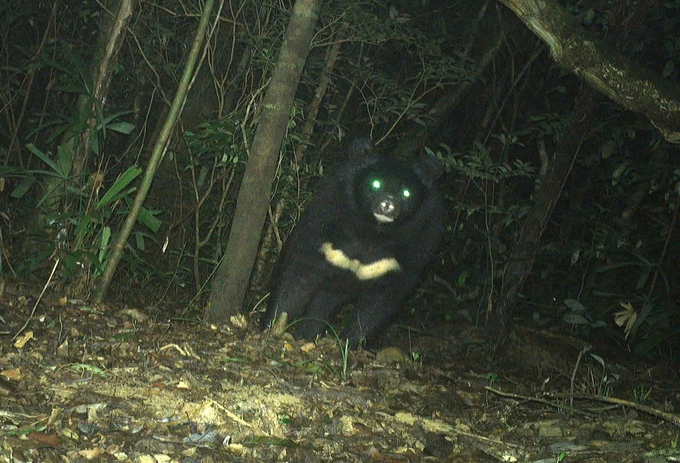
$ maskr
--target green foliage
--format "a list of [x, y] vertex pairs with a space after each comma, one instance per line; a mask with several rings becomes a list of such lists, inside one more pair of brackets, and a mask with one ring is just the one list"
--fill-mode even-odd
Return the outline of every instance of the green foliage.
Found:
[[345, 339], [343, 340], [339, 333], [335, 330], [331, 324], [327, 323], [330, 332], [334, 338], [339, 349], [341, 358], [341, 370], [339, 373], [342, 379], [347, 379], [349, 371], [349, 364], [350, 348], [349, 339]]
[[[349, 81], [358, 83], [355, 88], [359, 93], [362, 117], [370, 127], [374, 139], [378, 140], [398, 126], [405, 130], [409, 127], [422, 126], [429, 120], [432, 95], [447, 90], [460, 83], [473, 78], [474, 70], [472, 63], [465, 55], [458, 53], [451, 54], [444, 51], [449, 39], [432, 34], [413, 23], [407, 15], [401, 14], [385, 2], [331, 2], [324, 5], [320, 20], [332, 24], [342, 16], [352, 30], [351, 40], [354, 44], [375, 50], [362, 56], [364, 62], [343, 64], [343, 69]], [[344, 135], [342, 127], [337, 127], [340, 138]], [[328, 28], [328, 32], [335, 33], [336, 28]]]
[[[11, 197], [31, 203], [30, 188], [39, 183], [39, 179], [52, 178], [59, 181], [44, 184], [53, 185], [37, 202], [38, 207], [43, 206], [48, 199], [54, 196], [56, 189], [63, 190], [62, 201], [65, 206], [63, 211], [56, 211], [49, 213], [44, 217], [46, 230], [53, 230], [49, 235], [34, 235], [35, 243], [42, 251], [36, 253], [30, 253], [18, 268], [26, 274], [32, 274], [44, 260], [58, 250], [68, 275], [74, 275], [85, 260], [95, 267], [95, 276], [101, 272], [106, 261], [111, 239], [111, 221], [117, 216], [127, 214], [132, 195], [137, 189], [131, 183], [143, 172], [138, 166], [131, 166], [119, 177], [94, 205], [90, 196], [93, 184], [80, 186], [77, 177], [72, 175], [72, 153], [59, 146], [57, 161], [53, 160], [45, 153], [33, 145], [28, 145], [27, 149], [47, 166], [48, 170], [29, 170], [13, 169], [12, 175], [24, 179], [12, 192]], [[160, 222], [156, 217], [160, 211], [152, 211], [144, 208], [137, 220], [153, 232], [159, 231]], [[144, 239], [149, 236], [139, 231], [135, 236], [138, 249], [144, 249]]]
[[[235, 113], [222, 120], [213, 120], [202, 123], [195, 130], [184, 132], [185, 142], [190, 154], [191, 163], [184, 168], [188, 170], [199, 165], [216, 163], [216, 167], [231, 167], [235, 164], [245, 161], [243, 157], [244, 152], [243, 147], [244, 141], [240, 130], [241, 121]], [[252, 130], [246, 130], [248, 140], [253, 136]]]
[[[518, 177], [526, 177], [531, 178], [535, 173], [535, 168], [519, 159], [515, 159], [512, 164], [493, 160], [489, 151], [484, 147], [480, 145], [475, 145], [467, 154], [458, 154], [450, 153], [448, 147], [441, 147], [450, 154], [442, 158], [448, 170], [457, 172], [473, 180], [487, 180], [497, 184]], [[426, 148], [429, 153], [435, 154], [430, 150]]]
[[90, 149], [98, 155], [109, 131], [129, 135], [135, 126], [119, 118], [133, 113], [133, 111], [122, 111], [108, 115], [104, 115], [101, 108], [95, 99], [91, 72], [78, 56], [68, 46], [64, 45], [57, 49], [64, 63], [47, 58], [43, 58], [43, 63], [61, 74], [65, 83], [55, 87], [55, 91], [76, 95], [81, 99], [67, 118], [59, 117], [40, 126], [35, 131], [49, 130], [49, 135], [46, 140], [47, 145], [64, 136], [66, 142], [59, 146], [63, 150], [69, 146], [70, 137], [90, 129]]
[[[95, 275], [101, 272], [110, 245], [113, 223], [129, 208], [131, 195], [137, 189], [131, 185], [142, 171], [133, 165], [117, 178], [103, 196], [98, 196], [104, 182], [103, 174], [86, 172], [74, 173], [74, 164], [81, 140], [89, 140], [88, 148], [96, 155], [100, 156], [110, 133], [129, 135], [135, 126], [124, 120], [133, 111], [117, 111], [106, 115], [94, 99], [92, 71], [69, 44], [57, 41], [52, 54], [41, 54], [39, 60], [33, 63], [37, 71], [49, 71], [57, 84], [50, 88], [52, 92], [73, 103], [64, 107], [53, 107], [51, 112], [39, 115], [25, 138], [35, 139], [36, 143], [27, 143], [27, 153], [33, 154], [33, 160], [20, 163], [33, 167], [24, 168], [14, 167], [4, 175], [20, 180], [14, 185], [9, 196], [14, 199], [13, 208], [31, 211], [31, 234], [26, 240], [25, 255], [17, 267], [22, 274], [32, 276], [44, 261], [55, 253], [59, 255], [67, 277], [75, 274], [79, 269], [91, 264]], [[145, 210], [139, 222], [155, 231], [159, 229], [158, 212]], [[143, 235], [137, 235], [137, 244], [144, 243]], [[57, 155], [49, 153], [51, 147]], [[40, 250], [37, 254], [31, 246]]]
[[649, 399], [652, 389], [644, 385], [634, 386], [633, 390], [634, 398], [634, 402], [640, 404], [647, 404], [651, 401]]
[[610, 376], [607, 372], [606, 363], [603, 358], [590, 352], [590, 357], [598, 363], [601, 367], [601, 371], [597, 372], [597, 368], [588, 367], [587, 372], [587, 377], [580, 387], [587, 393], [606, 397], [611, 396], [612, 390], [612, 385], [619, 379], [619, 375], [613, 372]]
[[[441, 151], [435, 152], [426, 147], [427, 154], [438, 156], [442, 160], [447, 171], [466, 179], [477, 188], [482, 195], [486, 194], [484, 190], [489, 182], [496, 185], [519, 180], [533, 178], [536, 168], [516, 158], [512, 163], [494, 161], [489, 151], [483, 145], [475, 144], [468, 153], [452, 153], [449, 147], [445, 145], [440, 145]], [[505, 228], [517, 225], [518, 220], [525, 216], [529, 206], [528, 199], [520, 203], [514, 203], [501, 206], [494, 202], [480, 202], [476, 200], [468, 203], [460, 202], [455, 205], [454, 209], [465, 214], [466, 219], [471, 219], [482, 213], [490, 214], [493, 218], [494, 223], [500, 223]], [[463, 228], [465, 223], [461, 222]]]

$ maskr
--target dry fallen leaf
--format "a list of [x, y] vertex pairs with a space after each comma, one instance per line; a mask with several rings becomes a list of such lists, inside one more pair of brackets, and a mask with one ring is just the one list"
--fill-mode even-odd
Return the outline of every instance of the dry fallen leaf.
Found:
[[33, 432], [26, 435], [29, 439], [42, 445], [53, 447], [57, 447], [61, 445], [60, 441], [56, 434], [52, 433], [48, 434], [49, 433], [43, 433]]
[[15, 341], [14, 345], [16, 348], [21, 349], [25, 346], [28, 341], [34, 338], [33, 333], [33, 331], [28, 331]]

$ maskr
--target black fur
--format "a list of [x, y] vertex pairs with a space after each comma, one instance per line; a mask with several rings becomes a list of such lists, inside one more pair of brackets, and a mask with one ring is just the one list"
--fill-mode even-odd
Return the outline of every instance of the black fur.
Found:
[[[342, 334], [354, 348], [361, 339], [370, 339], [401, 307], [404, 300], [415, 287], [423, 269], [435, 254], [445, 230], [445, 212], [435, 182], [443, 170], [436, 157], [428, 156], [411, 166], [400, 160], [376, 154], [369, 141], [359, 140], [352, 145], [349, 161], [323, 180], [318, 191], [285, 243], [272, 276], [268, 309], [262, 321], [264, 327], [269, 326], [280, 313], [287, 312], [290, 321], [300, 319], [293, 327], [294, 336], [310, 339], [325, 331], [343, 305], [354, 303], [351, 321]], [[373, 183], [376, 178], [382, 178], [382, 184]], [[403, 194], [406, 189], [411, 194], [407, 197]]]

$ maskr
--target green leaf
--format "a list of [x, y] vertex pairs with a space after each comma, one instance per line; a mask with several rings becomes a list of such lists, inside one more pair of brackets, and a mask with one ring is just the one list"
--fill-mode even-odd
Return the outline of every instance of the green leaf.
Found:
[[107, 116], [102, 118], [102, 122], [103, 126], [108, 127], [109, 124], [116, 119], [120, 117], [126, 115], [131, 114], [135, 111], [131, 110], [124, 110], [126, 111], [121, 111]]
[[11, 192], [10, 196], [16, 199], [22, 199], [26, 193], [32, 185], [36, 183], [36, 178], [32, 175], [26, 175], [23, 179], [21, 183]]
[[87, 94], [87, 92], [85, 88], [81, 86], [71, 85], [59, 85], [61, 86], [56, 86], [54, 87], [54, 91], [62, 92], [66, 93], [83, 94]]
[[155, 211], [153, 212], [143, 207], [142, 206], [138, 219], [138, 221], [146, 226], [154, 232], [157, 232], [160, 228], [162, 221], [156, 218], [155, 215], [160, 213], [160, 211]]
[[79, 220], [74, 233], [77, 236], [84, 236], [86, 232], [90, 229], [90, 226], [92, 222], [92, 218], [88, 215], [84, 215]]
[[145, 249], [145, 245], [144, 238], [143, 234], [139, 233], [135, 233], [135, 237], [137, 248], [142, 251], [146, 250]]
[[100, 153], [99, 147], [100, 147], [98, 132], [96, 131], [95, 131], [91, 133], [90, 140], [90, 146], [92, 150], [95, 155], [99, 155]]
[[41, 198], [38, 203], [36, 207], [41, 207], [48, 199], [53, 198], [53, 194], [56, 189], [61, 188], [64, 182], [65, 181], [60, 181], [46, 192]]
[[597, 361], [603, 368], [606, 368], [605, 362], [602, 357], [599, 356], [595, 354], [591, 353], [591, 357]]
[[69, 75], [75, 79], [79, 78], [77, 73], [76, 73], [69, 67], [64, 66], [57, 62], [51, 59], [43, 57], [43, 59], [44, 63], [51, 67], [55, 68], [55, 69], [64, 73], [65, 74]]
[[127, 122], [121, 121], [123, 122], [115, 122], [107, 125], [106, 128], [115, 132], [126, 134], [130, 134], [135, 127], [135, 125]]
[[25, 145], [29, 151], [40, 159], [44, 162], [55, 172], [59, 174], [61, 173], [60, 167], [54, 162], [44, 153], [32, 144]]
[[119, 192], [129, 185], [143, 170], [137, 166], [130, 166], [126, 172], [122, 174], [105, 194], [96, 206], [98, 210], [111, 203]]
[[72, 168], [72, 162], [73, 160], [72, 155], [72, 151], [60, 144], [57, 148], [59, 164], [60, 171], [63, 178], [68, 178], [71, 172]]
[[[56, 140], [62, 137], [66, 132], [70, 130], [74, 133], [80, 132], [84, 127], [84, 125], [78, 125], [74, 120], [68, 119], [65, 124], [58, 121], [53, 124], [43, 124], [40, 128], [45, 128], [54, 125], [57, 127], [50, 132], [45, 142], [47, 145], [52, 144]], [[71, 133], [71, 140], [64, 141], [66, 143], [72, 143], [73, 135]]]
[[636, 290], [640, 290], [641, 289], [645, 286], [648, 279], [652, 270], [652, 266], [645, 266], [647, 267], [643, 267], [642, 271], [639, 276], [638, 280], [636, 284]]
[[617, 144], [615, 140], [608, 140], [608, 141], [604, 143], [601, 147], [601, 155], [603, 159], [605, 159], [609, 158], [617, 147]]
[[467, 271], [462, 271], [459, 275], [457, 280], [457, 284], [459, 287], [463, 287], [469, 275]]
[[78, 55], [69, 47], [62, 47], [65, 57], [70, 61], [71, 65], [70, 67], [74, 68], [78, 72], [77, 76], [78, 75], [86, 90], [87, 94], [92, 94], [93, 85], [93, 80], [92, 73], [88, 66], [84, 64]]
[[628, 167], [628, 164], [624, 162], [616, 167], [612, 174], [612, 177], [613, 181], [619, 179]]
[[584, 312], [587, 310], [586, 309], [583, 305], [583, 304], [576, 300], [570, 299], [565, 299], [563, 302], [564, 305], [569, 308], [573, 312]]

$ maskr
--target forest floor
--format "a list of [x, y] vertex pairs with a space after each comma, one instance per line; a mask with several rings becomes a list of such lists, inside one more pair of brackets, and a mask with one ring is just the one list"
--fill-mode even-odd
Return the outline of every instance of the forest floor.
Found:
[[333, 338], [320, 339], [316, 343], [266, 336], [249, 327], [243, 316], [221, 327], [161, 318], [161, 309], [123, 306], [96, 307], [47, 295], [35, 306], [39, 292], [16, 286], [0, 295], [0, 462], [128, 461], [141, 462], [522, 462], [655, 462], [680, 461], [680, 407], [680, 372], [677, 364], [644, 362], [639, 358], [587, 345], [583, 340], [526, 327], [518, 327], [501, 352], [491, 355], [491, 341], [474, 325], [459, 323], [439, 327], [426, 335], [402, 329], [398, 337], [383, 339], [388, 348], [377, 352], [357, 351], [345, 356]]

